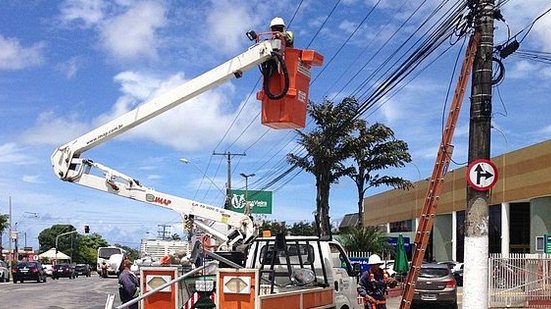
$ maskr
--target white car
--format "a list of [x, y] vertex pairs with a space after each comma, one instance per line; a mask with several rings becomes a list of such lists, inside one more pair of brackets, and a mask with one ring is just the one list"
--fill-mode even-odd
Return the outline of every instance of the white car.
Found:
[[5, 261], [0, 260], [0, 282], [8, 282], [9, 280], [10, 273], [7, 265]]
[[51, 277], [53, 274], [53, 265], [49, 264], [44, 264], [42, 265], [44, 270], [46, 274], [46, 275]]
[[394, 261], [395, 260], [387, 260], [382, 262], [384, 262], [384, 264], [380, 267], [382, 268], [386, 271], [390, 278], [391, 277], [395, 277], [396, 273], [393, 269]]
[[455, 273], [456, 271], [460, 270], [463, 265], [463, 263], [462, 262], [452, 261], [444, 261], [442, 262], [438, 262], [438, 264], [444, 264], [448, 265], [449, 270], [450, 268], [451, 273]]

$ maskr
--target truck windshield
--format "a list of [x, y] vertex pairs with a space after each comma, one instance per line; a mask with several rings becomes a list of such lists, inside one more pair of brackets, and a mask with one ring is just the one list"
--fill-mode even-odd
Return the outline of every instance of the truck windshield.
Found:
[[98, 256], [99, 258], [108, 259], [114, 254], [121, 254], [122, 252], [120, 248], [100, 248], [98, 251]]

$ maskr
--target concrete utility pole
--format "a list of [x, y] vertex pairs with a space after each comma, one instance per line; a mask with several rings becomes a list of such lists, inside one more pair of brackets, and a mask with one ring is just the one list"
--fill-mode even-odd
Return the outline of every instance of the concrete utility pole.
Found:
[[[469, 150], [468, 159], [469, 163], [479, 159], [490, 159], [490, 151], [491, 121], [492, 103], [492, 66], [494, 14], [494, 0], [478, 0], [476, 5], [475, 28], [481, 35], [480, 43], [473, 66], [470, 118], [469, 139]], [[463, 308], [487, 308], [488, 292], [488, 263], [489, 241], [488, 235], [489, 215], [488, 207], [489, 201], [489, 190], [479, 191], [467, 186], [467, 204], [465, 224], [465, 246]]]
[[250, 174], [240, 173], [241, 176], [245, 178], [245, 208], [244, 213], [245, 215], [249, 215], [251, 214], [251, 210], [250, 205], [248, 199], [248, 178], [250, 177], [254, 177], [255, 175], [254, 173]]
[[[9, 255], [13, 254], [12, 253], [12, 205], [11, 196], [9, 196], [9, 233], [8, 238], [9, 242]], [[11, 267], [13, 264], [13, 258], [15, 255], [15, 254], [9, 258], [9, 266]]]
[[213, 155], [222, 155], [227, 156], [227, 178], [226, 197], [224, 205], [224, 209], [228, 209], [230, 208], [231, 198], [231, 157], [234, 156], [246, 156], [246, 154], [244, 153], [232, 153], [228, 152], [222, 153], [213, 152]]

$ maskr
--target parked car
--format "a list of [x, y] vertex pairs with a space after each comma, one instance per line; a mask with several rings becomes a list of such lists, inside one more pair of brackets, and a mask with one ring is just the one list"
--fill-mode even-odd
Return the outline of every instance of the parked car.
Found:
[[12, 269], [12, 276], [14, 284], [18, 282], [16, 281], [22, 282], [25, 280], [35, 280], [40, 283], [41, 282], [46, 282], [47, 277], [42, 265], [38, 262], [20, 262], [15, 265]]
[[387, 273], [390, 277], [395, 277], [396, 273], [393, 269], [394, 264], [394, 260], [385, 260], [383, 265], [382, 267]]
[[80, 275], [87, 276], [85, 277], [90, 277], [91, 275], [91, 269], [89, 265], [87, 264], [77, 264], [75, 267], [75, 274], [77, 278]]
[[461, 269], [462, 269], [463, 264], [462, 262], [452, 261], [445, 261], [441, 262], [438, 262], [438, 264], [447, 264], [450, 269], [452, 273], [453, 273]]
[[45, 271], [46, 275], [52, 277], [53, 271], [53, 265], [49, 264], [44, 264], [42, 265]]
[[9, 271], [8, 266], [5, 261], [1, 260], [0, 261], [0, 282], [5, 282], [9, 281]]
[[429, 263], [421, 265], [418, 278], [415, 287], [413, 302], [414, 306], [423, 308], [430, 304], [438, 304], [445, 305], [450, 308], [457, 308], [457, 284], [449, 268], [446, 264], [438, 264]]
[[463, 265], [461, 265], [460, 269], [454, 272], [453, 271], [453, 275], [456, 281], [458, 286], [463, 286]]
[[54, 265], [52, 278], [54, 279], [58, 279], [61, 277], [66, 277], [70, 279], [74, 279], [76, 277], [75, 272], [75, 270], [73, 266], [69, 264], [56, 264], [58, 265]]

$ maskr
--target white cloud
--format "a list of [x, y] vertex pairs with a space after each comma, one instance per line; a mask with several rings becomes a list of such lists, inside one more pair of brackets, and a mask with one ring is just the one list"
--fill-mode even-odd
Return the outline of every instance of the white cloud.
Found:
[[43, 49], [45, 44], [41, 43], [34, 44], [30, 47], [23, 47], [17, 38], [7, 38], [1, 35], [0, 36], [0, 70], [15, 70], [22, 69], [39, 65], [44, 62]]
[[71, 140], [86, 132], [89, 126], [84, 123], [77, 120], [74, 114], [67, 119], [60, 117], [56, 117], [52, 111], [42, 113], [39, 115], [33, 127], [24, 132], [21, 136], [21, 141], [26, 144], [33, 144], [31, 145], [44, 144], [58, 146]]
[[538, 135], [551, 136], [551, 125], [549, 125], [545, 126], [545, 127], [541, 129], [536, 132]]
[[157, 32], [167, 23], [165, 7], [161, 1], [125, 1], [107, 2], [103, 0], [67, 0], [60, 7], [61, 20], [68, 25], [76, 24], [80, 27], [97, 31], [101, 40], [100, 45], [110, 54], [119, 60], [156, 59], [158, 50], [161, 44], [161, 40]]
[[357, 23], [351, 22], [347, 20], [343, 20], [338, 26], [339, 29], [343, 30], [348, 34], [352, 33], [356, 28], [357, 27]]
[[545, 50], [549, 51], [551, 48], [551, 13], [549, 13], [543, 17], [539, 20], [538, 20], [534, 26], [533, 31], [534, 33], [541, 42]]
[[[402, 117], [401, 116], [400, 109], [396, 106], [397, 104], [392, 100], [390, 100], [385, 103], [379, 108], [379, 113], [381, 113], [384, 118], [384, 123], [391, 126], [398, 120]], [[382, 102], [387, 101], [384, 99], [380, 101]]]
[[507, 71], [507, 77], [518, 79], [520, 78], [524, 78], [528, 76], [532, 76], [536, 77], [539, 70], [539, 66], [538, 65], [533, 63], [526, 60], [522, 60], [514, 63], [514, 65], [508, 73]]
[[62, 20], [66, 22], [77, 22], [82, 23], [82, 27], [88, 28], [94, 26], [104, 18], [104, 12], [106, 5], [103, 0], [68, 0], [62, 4], [60, 8]]
[[77, 57], [73, 57], [68, 60], [62, 63], [59, 63], [56, 67], [57, 70], [65, 75], [67, 79], [71, 79], [75, 76], [79, 69], [81, 65], [81, 60]]
[[6, 163], [7, 164], [24, 165], [34, 163], [35, 161], [34, 159], [26, 154], [26, 149], [17, 145], [16, 143], [7, 143], [0, 146], [0, 164]]
[[[241, 107], [232, 108], [231, 100], [235, 90], [232, 84], [227, 83], [186, 102], [167, 113], [159, 116], [137, 127], [122, 138], [145, 138], [178, 150], [196, 150], [215, 145], [225, 133]], [[143, 73], [126, 71], [119, 74], [115, 77], [115, 81], [120, 83], [122, 95], [113, 106], [110, 112], [99, 116], [93, 123], [101, 124], [125, 113], [134, 108], [137, 104], [152, 98], [157, 98], [172, 89], [185, 83], [183, 74], [175, 74], [163, 80], [157, 77]], [[245, 106], [241, 114], [250, 116], [236, 121], [226, 140], [232, 140], [246, 127], [254, 116], [259, 114], [259, 105], [253, 98]], [[257, 138], [265, 132], [257, 119], [247, 133], [239, 139], [239, 143], [248, 143]], [[241, 101], [241, 105], [246, 103]]]
[[163, 178], [163, 176], [155, 174], [151, 174], [153, 175], [148, 175], [147, 178], [149, 180], [158, 180]]
[[[212, 9], [206, 20], [206, 24], [209, 29], [207, 33], [209, 37], [209, 41], [213, 43], [219, 49], [221, 48], [223, 52], [229, 53], [233, 53], [240, 50], [244, 43], [244, 33], [251, 27], [259, 22], [259, 16], [252, 11], [247, 11], [248, 6], [240, 4], [240, 2], [224, 1], [214, 1]], [[262, 28], [260, 31], [264, 31]]]
[[41, 184], [45, 182], [40, 179], [39, 175], [24, 175], [22, 179], [22, 181], [29, 183], [36, 184]]
[[102, 40], [102, 44], [106, 50], [119, 59], [134, 59], [142, 57], [153, 59], [157, 58], [157, 51], [160, 45], [160, 41], [156, 32], [166, 24], [165, 8], [161, 3], [155, 2], [140, 2], [123, 13], [108, 20], [100, 26]]

